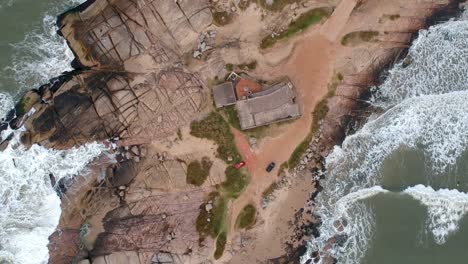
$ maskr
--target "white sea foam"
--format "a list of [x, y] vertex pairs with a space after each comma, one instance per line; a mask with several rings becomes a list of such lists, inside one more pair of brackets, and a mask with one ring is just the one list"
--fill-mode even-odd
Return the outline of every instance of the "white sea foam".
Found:
[[[319, 229], [325, 237], [316, 239], [311, 242], [308, 253], [324, 247], [324, 241], [336, 233], [333, 222], [341, 217], [345, 216], [350, 224], [345, 232], [349, 238], [347, 244], [340, 248], [335, 248], [332, 255], [338, 259], [340, 263], [359, 263], [362, 255], [372, 234], [372, 210], [350, 199], [346, 202], [342, 202], [343, 197], [361, 196], [361, 192], [371, 190], [381, 183], [381, 168], [386, 158], [399, 149], [412, 149], [423, 152], [427, 165], [434, 175], [439, 175], [455, 164], [468, 147], [468, 89], [467, 74], [464, 69], [468, 67], [468, 46], [466, 42], [468, 35], [468, 21], [451, 21], [422, 31], [411, 47], [407, 58], [393, 68], [384, 84], [379, 87], [372, 101], [375, 105], [383, 107], [385, 113], [371, 120], [355, 134], [347, 137], [341, 147], [336, 146], [334, 150], [326, 159], [326, 180], [322, 183], [324, 190], [319, 196], [318, 202], [323, 206], [319, 211], [323, 216], [324, 225]], [[437, 243], [443, 243], [449, 234], [456, 231], [458, 222], [465, 213], [464, 208], [468, 195], [451, 190], [430, 191], [429, 187], [417, 186], [404, 191], [419, 200], [428, 207], [429, 216], [428, 225]]]
[[35, 145], [28, 150], [18, 144], [18, 133], [7, 149], [0, 153], [0, 184], [3, 188], [0, 188], [0, 263], [42, 263], [47, 261], [48, 255], [47, 245], [49, 235], [54, 231], [60, 216], [60, 200], [52, 188], [49, 176], [50, 172], [58, 179], [74, 176], [83, 171], [88, 163], [101, 154], [104, 148], [101, 144], [94, 143], [65, 151], [51, 150]]
[[345, 177], [350, 180], [350, 184], [356, 188], [368, 187], [379, 184], [380, 180], [379, 171], [385, 158], [400, 148], [413, 149], [422, 149], [434, 173], [444, 172], [449, 166], [453, 166], [468, 146], [468, 91], [461, 91], [438, 95], [428, 95], [407, 99], [400, 104], [391, 109], [376, 119], [369, 122], [359, 131], [354, 135], [347, 137], [341, 148], [337, 147], [327, 158], [327, 169], [331, 175], [340, 175], [340, 180]]
[[4, 69], [4, 73], [13, 77], [17, 84], [20, 92], [38, 87], [43, 84], [48, 82], [48, 80], [61, 74], [62, 72], [72, 70], [70, 63], [74, 57], [73, 53], [68, 47], [65, 40], [57, 34], [56, 15], [73, 6], [83, 3], [85, 0], [66, 0], [51, 8], [49, 12], [44, 15], [41, 26], [26, 34], [25, 38], [21, 42], [11, 45], [15, 48], [12, 57], [12, 64]]
[[55, 17], [48, 15], [43, 18], [43, 29], [28, 33], [23, 41], [14, 45], [14, 52], [12, 56], [12, 66], [6, 68], [5, 71], [12, 74], [17, 82], [19, 87], [23, 90], [27, 90], [37, 88], [42, 84], [47, 83], [50, 78], [60, 75], [63, 72], [72, 69], [70, 63], [73, 58], [73, 54], [68, 47], [65, 41], [56, 34]]
[[0, 121], [13, 107], [14, 106], [13, 99], [10, 95], [6, 94], [0, 93]]
[[[103, 145], [96, 143], [89, 144], [66, 151], [51, 150], [35, 145], [27, 150], [18, 143], [19, 131], [6, 149], [0, 153], [0, 218], [0, 263], [29, 264], [46, 263], [48, 258], [48, 237], [54, 230], [58, 223], [60, 215], [60, 200], [52, 188], [49, 177], [50, 172], [58, 179], [83, 174], [87, 164], [101, 154], [104, 149]], [[4, 74], [12, 75], [18, 85], [18, 92], [37, 87], [62, 72], [70, 69], [70, 63], [73, 57], [64, 40], [56, 34], [55, 15], [74, 5], [84, 2], [84, 0], [69, 0], [61, 3], [44, 15], [41, 27], [30, 32], [23, 41], [14, 45], [14, 52], [12, 56], [12, 65], [4, 70]], [[0, 119], [13, 107], [14, 101], [11, 96], [0, 93]], [[0, 3], [0, 6], [11, 6], [12, 0]]]
[[403, 192], [410, 195], [415, 199], [427, 207], [428, 213], [427, 226], [433, 234], [435, 242], [438, 244], [444, 244], [449, 236], [458, 230], [458, 226], [459, 222], [467, 212], [468, 208], [468, 194], [455, 190], [446, 189], [434, 190], [431, 186], [417, 185], [416, 186], [408, 188]]
[[[347, 240], [341, 245], [334, 244], [327, 253], [337, 258], [340, 263], [358, 263], [365, 253], [371, 238], [371, 232], [374, 226], [374, 217], [371, 210], [365, 205], [359, 202], [381, 193], [388, 192], [379, 186], [359, 190], [342, 197], [333, 204], [329, 204], [321, 208], [319, 212], [323, 220], [322, 225], [320, 229], [321, 235], [311, 243], [310, 243], [306, 254], [301, 259], [302, 264], [311, 257], [314, 251], [320, 251], [329, 245], [330, 247], [329, 239], [338, 235], [347, 235]], [[335, 227], [335, 223], [345, 218], [346, 224], [343, 230], [339, 230]]]
[[468, 90], [467, 74], [465, 70], [468, 66], [468, 45], [465, 43], [468, 38], [468, 21], [452, 21], [434, 26], [427, 30], [421, 30], [420, 35], [413, 43], [409, 51], [407, 58], [395, 66], [390, 70], [389, 75], [384, 84], [379, 87], [375, 98], [376, 104], [386, 107], [394, 105], [408, 98], [431, 94], [440, 94], [455, 91]]

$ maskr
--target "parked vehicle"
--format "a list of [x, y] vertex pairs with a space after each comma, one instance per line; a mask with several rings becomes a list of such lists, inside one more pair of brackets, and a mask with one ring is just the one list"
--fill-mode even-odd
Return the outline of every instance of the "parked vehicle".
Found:
[[237, 169], [239, 169], [243, 167], [244, 165], [245, 167], [246, 162], [245, 161], [241, 161], [237, 163], [233, 166]]
[[273, 170], [276, 164], [274, 163], [276, 162], [272, 162], [267, 166], [266, 171], [269, 173]]

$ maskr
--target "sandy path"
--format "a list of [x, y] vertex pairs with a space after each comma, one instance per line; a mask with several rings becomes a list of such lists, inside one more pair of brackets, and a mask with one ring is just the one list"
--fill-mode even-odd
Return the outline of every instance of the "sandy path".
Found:
[[[288, 126], [279, 136], [266, 138], [261, 141], [257, 151], [252, 152], [244, 135], [238, 131], [233, 131], [240, 151], [247, 161], [247, 167], [251, 174], [251, 182], [244, 193], [230, 205], [231, 227], [230, 234], [234, 233], [235, 218], [243, 207], [249, 203], [257, 204], [258, 209], [262, 193], [270, 184], [277, 180], [277, 176], [279, 165], [288, 160], [294, 150], [309, 133], [312, 120], [311, 113], [318, 102], [327, 92], [327, 85], [332, 76], [333, 51], [331, 43], [319, 34], [311, 34], [298, 42], [293, 54], [288, 62], [277, 69], [279, 73], [289, 76], [296, 87], [303, 110], [303, 116]], [[282, 235], [274, 235], [279, 230], [288, 231], [287, 221], [275, 221], [280, 216], [269, 210], [260, 210], [261, 218], [269, 223], [262, 226], [262, 230], [256, 240], [255, 246], [250, 249], [253, 259], [272, 256], [271, 247], [275, 246], [275, 252], [278, 256], [282, 254], [281, 243]], [[312, 186], [307, 187], [306, 182], [310, 182], [310, 177], [306, 181], [285, 191], [282, 200], [289, 202], [280, 204], [279, 207], [283, 207], [287, 204], [295, 204], [297, 209], [303, 206]], [[273, 160], [277, 165], [273, 172], [267, 173], [264, 168]], [[239, 259], [235, 259], [230, 263], [243, 263]], [[293, 214], [288, 213], [288, 217]]]
[[335, 42], [348, 21], [351, 13], [357, 4], [359, 0], [342, 0], [337, 7], [330, 18], [326, 21], [321, 30], [321, 34], [327, 38], [331, 42]]

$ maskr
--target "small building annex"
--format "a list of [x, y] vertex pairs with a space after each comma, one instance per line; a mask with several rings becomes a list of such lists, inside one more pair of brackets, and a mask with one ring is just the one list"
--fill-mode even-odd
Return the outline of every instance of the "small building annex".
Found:
[[[245, 130], [274, 123], [297, 118], [301, 116], [301, 111], [300, 106], [297, 101], [294, 86], [290, 80], [286, 78], [264, 89], [260, 84], [249, 79], [239, 77], [233, 80], [214, 87], [213, 91], [215, 102], [217, 108], [234, 104], [237, 111], [240, 123], [241, 129]], [[234, 96], [234, 103], [231, 97]], [[247, 88], [245, 84], [248, 84], [248, 90]]]

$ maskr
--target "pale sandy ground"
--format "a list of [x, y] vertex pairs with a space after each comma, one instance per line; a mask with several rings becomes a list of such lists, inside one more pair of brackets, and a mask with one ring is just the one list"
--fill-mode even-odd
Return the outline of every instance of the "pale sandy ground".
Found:
[[[297, 38], [291, 48], [292, 43], [284, 44], [278, 44], [273, 50], [282, 50], [281, 45], [286, 45], [285, 50], [292, 50], [287, 62], [265, 70], [272, 76], [288, 75], [295, 85], [303, 108], [303, 116], [285, 129], [279, 136], [263, 139], [254, 154], [249, 150], [247, 141], [241, 132], [234, 133], [239, 147], [250, 163], [248, 167], [251, 174], [251, 182], [242, 196], [230, 204], [229, 211], [231, 227], [230, 234], [232, 238], [235, 234], [235, 218], [243, 207], [249, 203], [253, 203], [257, 208], [261, 208], [260, 204], [262, 193], [269, 185], [278, 179], [277, 175], [279, 165], [288, 160], [295, 147], [306, 137], [310, 130], [312, 119], [311, 113], [316, 105], [328, 90], [328, 82], [332, 79], [335, 48], [334, 43], [345, 24], [356, 3], [355, 0], [343, 0], [327, 23], [320, 27], [318, 26], [312, 28]], [[264, 210], [260, 209], [258, 218], [261, 223], [248, 232], [255, 232], [253, 246], [244, 249], [232, 258], [228, 263], [258, 263], [262, 261], [283, 255], [285, 242], [290, 238], [292, 229], [291, 223], [294, 213], [305, 206], [305, 203], [313, 188], [310, 173], [300, 175], [293, 179], [290, 187], [281, 189], [278, 193], [277, 198]], [[272, 160], [278, 165], [272, 173], [266, 173], [265, 168]], [[276, 53], [272, 57], [279, 57]]]

